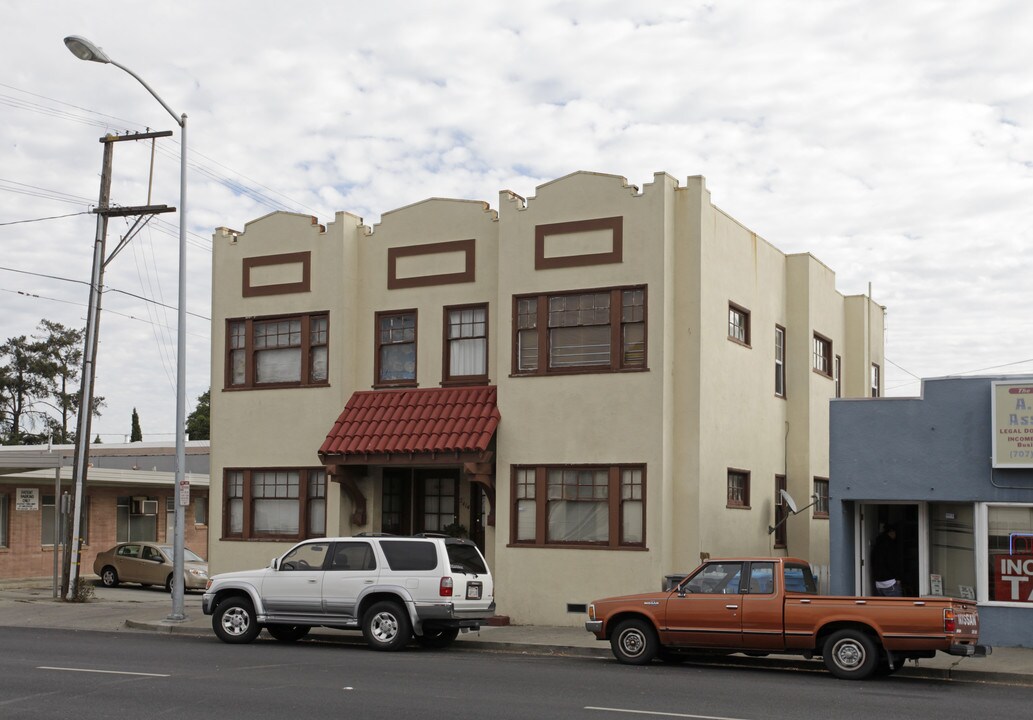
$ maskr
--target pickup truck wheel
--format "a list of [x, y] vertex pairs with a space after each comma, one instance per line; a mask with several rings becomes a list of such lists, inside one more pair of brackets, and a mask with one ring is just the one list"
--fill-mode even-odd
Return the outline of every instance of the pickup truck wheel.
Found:
[[822, 654], [827, 669], [838, 678], [856, 680], [866, 679], [876, 671], [880, 659], [877, 645], [869, 635], [858, 630], [846, 629], [833, 633], [826, 641]]
[[271, 624], [266, 626], [266, 629], [272, 637], [278, 641], [288, 643], [295, 642], [308, 635], [310, 631], [310, 626], [298, 625]]
[[212, 622], [215, 633], [222, 641], [232, 644], [240, 644], [249, 643], [256, 639], [261, 631], [261, 626], [256, 622], [254, 609], [249, 599], [241, 597], [231, 597], [220, 602], [214, 613]]
[[403, 607], [398, 603], [391, 601], [384, 601], [373, 604], [363, 615], [362, 626], [362, 633], [370, 649], [385, 651], [399, 650], [407, 644], [412, 636], [412, 632], [410, 620]]
[[611, 636], [610, 642], [612, 651], [617, 660], [624, 664], [641, 665], [650, 663], [658, 654], [660, 649], [658, 638], [652, 626], [644, 620], [638, 619], [631, 619], [624, 621], [617, 625]]
[[416, 642], [424, 648], [439, 649], [447, 647], [453, 643], [459, 634], [459, 628], [440, 628], [436, 629], [424, 629], [423, 635], [416, 636]]

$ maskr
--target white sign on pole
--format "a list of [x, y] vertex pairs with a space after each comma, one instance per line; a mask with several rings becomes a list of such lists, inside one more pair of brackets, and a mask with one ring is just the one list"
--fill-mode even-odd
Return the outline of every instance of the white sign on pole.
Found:
[[179, 482], [179, 504], [184, 507], [189, 506], [190, 500], [190, 485], [189, 480], [184, 479]]

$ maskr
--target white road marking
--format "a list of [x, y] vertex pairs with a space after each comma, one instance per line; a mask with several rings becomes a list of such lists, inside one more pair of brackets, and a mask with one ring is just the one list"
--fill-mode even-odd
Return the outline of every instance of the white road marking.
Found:
[[709, 716], [689, 714], [638, 710], [587, 706], [583, 709], [610, 712], [647, 715], [684, 718], [690, 718], [696, 720], [740, 720], [742, 719], [723, 716]]
[[170, 677], [170, 674], [144, 673], [138, 672], [120, 671], [102, 670], [78, 668], [60, 667], [40, 666], [35, 669], [47, 670], [75, 672], [94, 673], [124, 675], [151, 677]]

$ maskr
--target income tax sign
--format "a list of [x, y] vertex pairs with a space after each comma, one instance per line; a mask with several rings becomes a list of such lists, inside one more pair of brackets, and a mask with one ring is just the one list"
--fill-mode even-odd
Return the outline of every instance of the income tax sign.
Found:
[[992, 466], [996, 468], [1033, 468], [1033, 383], [993, 382], [992, 387], [991, 405], [992, 453]]
[[1002, 555], [994, 558], [994, 566], [995, 600], [1005, 602], [1009, 601], [1018, 602], [1033, 602], [1033, 555]]

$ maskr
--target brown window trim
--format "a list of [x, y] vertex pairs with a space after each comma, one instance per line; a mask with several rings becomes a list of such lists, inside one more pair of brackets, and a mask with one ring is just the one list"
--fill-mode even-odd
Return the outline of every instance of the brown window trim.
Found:
[[[310, 471], [325, 470], [322, 466], [314, 467], [253, 467], [249, 468], [229, 467], [223, 470], [222, 509], [222, 540], [269, 541], [295, 541], [313, 537], [308, 530], [308, 514], [309, 504], [312, 499], [308, 497], [308, 490]], [[299, 476], [298, 496], [299, 528], [297, 534], [254, 533], [252, 529], [253, 519], [252, 474], [261, 472], [297, 472]], [[228, 475], [235, 472], [243, 473], [242, 499], [244, 504], [241, 533], [228, 534], [229, 518]], [[329, 488], [329, 478], [324, 484], [324, 488]]]
[[[476, 239], [449, 241], [419, 245], [388, 248], [388, 269], [387, 286], [389, 290], [474, 282], [476, 261]], [[424, 255], [447, 254], [454, 252], [464, 252], [464, 270], [459, 272], [404, 278], [397, 278], [397, 259]]]
[[[372, 387], [376, 389], [389, 388], [411, 388], [418, 387], [419, 316], [416, 308], [388, 311], [381, 311], [375, 312], [374, 325], [374, 381]], [[412, 379], [381, 380], [381, 353], [380, 324], [381, 319], [385, 317], [411, 315], [413, 316], [413, 346], [414, 364], [413, 375]]]
[[[535, 229], [535, 270], [559, 268], [568, 268], [622, 262], [623, 234], [623, 216], [537, 225]], [[545, 241], [548, 236], [603, 230], [611, 230], [612, 244], [609, 252], [551, 257], [545, 257]]]
[[[730, 301], [728, 305], [729, 323], [729, 327], [728, 340], [734, 343], [747, 348], [752, 348], [751, 339], [751, 314], [749, 310], [742, 306]], [[731, 329], [730, 316], [733, 311], [739, 314], [743, 317], [744, 326], [743, 328], [745, 339], [741, 340], [733, 335], [732, 336]]]
[[[242, 264], [242, 298], [309, 292], [311, 288], [311, 253], [307, 251], [245, 258]], [[284, 283], [256, 286], [251, 284], [251, 273], [253, 268], [274, 265], [295, 265], [300, 263], [302, 270], [302, 280], [292, 283]]]
[[[536, 522], [535, 539], [531, 541], [516, 539], [517, 523], [511, 521], [509, 547], [520, 547], [607, 550], [647, 550], [647, 468], [645, 463], [607, 464], [588, 464], [511, 465], [511, 489], [510, 510], [515, 511], [517, 500], [516, 473], [521, 470], [535, 470], [535, 518]], [[607, 541], [595, 543], [579, 541], [567, 542], [548, 541], [548, 522], [547, 518], [548, 500], [548, 471], [560, 469], [601, 469], [608, 469], [608, 502], [609, 520]], [[642, 541], [634, 543], [622, 543], [623, 527], [621, 521], [621, 474], [622, 470], [637, 470], [641, 471]]]
[[[813, 480], [814, 493], [817, 497], [816, 498], [812, 517], [815, 519], [829, 519], [829, 509], [828, 507], [830, 498], [829, 494], [830, 488], [829, 479], [822, 477], [814, 477]], [[825, 509], [819, 510], [823, 497], [818, 491], [818, 483], [824, 483], [825, 491], [824, 499]]]
[[787, 507], [780, 494], [780, 490], [787, 490], [787, 477], [784, 475], [775, 475], [775, 515], [774, 548], [786, 548], [788, 543], [788, 531], [787, 524], [789, 515]]
[[787, 334], [786, 330], [783, 326], [776, 324], [775, 329], [776, 342], [780, 332], [781, 333], [782, 343], [781, 349], [782, 353], [780, 360], [776, 355], [776, 377], [780, 377], [781, 381], [782, 391], [778, 393], [777, 382], [776, 387], [775, 396], [783, 400], [787, 398], [787, 370], [786, 366], [787, 350]]
[[[443, 310], [442, 353], [442, 386], [464, 386], [487, 385], [491, 383], [487, 372], [490, 356], [490, 344], [489, 303], [470, 303], [466, 304], [445, 306]], [[449, 338], [450, 312], [465, 309], [483, 309], [485, 316], [485, 375], [458, 376], [449, 375], [450, 361], [451, 343]]]
[[[511, 366], [510, 377], [526, 377], [581, 374], [594, 374], [649, 371], [648, 358], [648, 285], [630, 285], [517, 295], [513, 296], [511, 324], [512, 329]], [[594, 293], [610, 293], [610, 366], [575, 366], [560, 368], [549, 368], [549, 353], [548, 300], [553, 297], [579, 295]], [[622, 323], [623, 292], [640, 290], [643, 294], [643, 360], [641, 365], [623, 366], [623, 350]], [[538, 345], [537, 368], [530, 370], [519, 370], [519, 340], [518, 305], [520, 300], [532, 298], [537, 300], [536, 330]]]
[[[726, 479], [726, 508], [731, 509], [751, 509], [751, 473], [747, 470], [736, 468], [728, 468]], [[729, 496], [728, 492], [733, 474], [744, 476], [744, 480], [743, 493], [744, 497], [742, 503], [733, 502]]]
[[[311, 313], [279, 315], [242, 318], [228, 318], [225, 323], [224, 375], [224, 390], [231, 391], [276, 389], [304, 387], [325, 387], [330, 385], [329, 359], [330, 327], [328, 311]], [[301, 380], [297, 382], [265, 383], [255, 383], [255, 355], [257, 351], [254, 345], [254, 325], [261, 322], [296, 319], [301, 319], [300, 372]], [[323, 347], [311, 344], [311, 322], [318, 318], [327, 318], [327, 379], [315, 381], [311, 379], [311, 355], [313, 347]], [[243, 383], [233, 385], [233, 364], [231, 359], [234, 348], [230, 348], [232, 324], [243, 322], [245, 326], [244, 330], [245, 378]]]
[[[834, 347], [831, 339], [815, 331], [812, 340], [812, 371], [821, 376], [826, 378], [833, 379], [834, 369], [833, 365], [835, 356], [833, 352]], [[828, 370], [822, 370], [815, 366], [814, 359], [815, 355], [814, 346], [815, 341], [820, 341], [824, 342], [828, 352], [825, 356], [828, 366]]]

